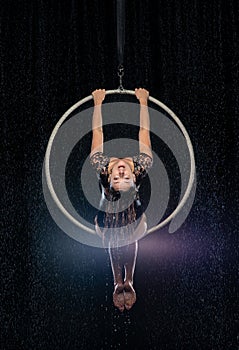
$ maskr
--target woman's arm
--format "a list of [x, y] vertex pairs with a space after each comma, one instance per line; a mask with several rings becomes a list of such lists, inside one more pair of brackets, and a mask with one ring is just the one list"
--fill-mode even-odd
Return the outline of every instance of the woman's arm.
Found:
[[135, 92], [136, 96], [140, 103], [140, 120], [139, 141], [139, 149], [140, 153], [144, 153], [148, 155], [152, 158], [151, 144], [150, 135], [150, 122], [148, 109], [148, 105], [147, 101], [148, 101], [149, 92], [145, 89], [139, 88], [140, 89], [135, 89]]
[[91, 157], [94, 153], [99, 152], [103, 152], [103, 139], [102, 118], [102, 113], [101, 109], [102, 107], [102, 103], [105, 97], [105, 90], [103, 89], [97, 89], [99, 90], [95, 90], [92, 94], [94, 99], [94, 110], [92, 120], [92, 138], [91, 153]]

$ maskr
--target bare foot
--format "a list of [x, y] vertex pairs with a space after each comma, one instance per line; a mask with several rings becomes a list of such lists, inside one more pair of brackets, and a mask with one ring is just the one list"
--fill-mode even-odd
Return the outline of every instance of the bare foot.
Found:
[[125, 307], [127, 310], [131, 309], [133, 305], [136, 301], [136, 294], [132, 284], [132, 282], [126, 280], [124, 283], [124, 303]]
[[115, 285], [115, 287], [113, 295], [113, 302], [116, 308], [117, 307], [122, 313], [124, 310], [124, 306], [125, 302], [124, 297], [124, 285], [121, 283], [119, 283]]

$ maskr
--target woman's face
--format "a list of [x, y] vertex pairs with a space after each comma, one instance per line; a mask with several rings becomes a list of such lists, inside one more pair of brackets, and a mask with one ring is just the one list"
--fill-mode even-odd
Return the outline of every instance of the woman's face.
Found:
[[119, 160], [114, 165], [112, 169], [112, 171], [110, 179], [110, 183], [111, 187], [113, 187], [115, 191], [127, 191], [132, 187], [133, 187], [136, 180], [135, 176], [132, 172], [131, 168], [129, 164], [123, 160]]

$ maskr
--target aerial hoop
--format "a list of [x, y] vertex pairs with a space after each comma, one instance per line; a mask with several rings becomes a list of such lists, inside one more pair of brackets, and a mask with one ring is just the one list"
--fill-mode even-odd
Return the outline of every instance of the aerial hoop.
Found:
[[[94, 98], [90, 95], [79, 101], [67, 110], [59, 120], [55, 126], [49, 139], [46, 151], [45, 158], [45, 169], [46, 183], [50, 193], [56, 205], [59, 209], [65, 216], [69, 220], [75, 225], [79, 228], [89, 233], [96, 235], [96, 231], [86, 226], [79, 221], [74, 218], [65, 208], [59, 199], [54, 189], [51, 177], [50, 168], [50, 159], [52, 147], [55, 138], [60, 128], [69, 115], [76, 109], [87, 102]], [[182, 133], [186, 141], [187, 147], [189, 152], [190, 160], [190, 173], [188, 183], [184, 194], [181, 199], [176, 208], [170, 215], [157, 225], [149, 229], [146, 233], [151, 233], [156, 231], [162, 228], [170, 222], [180, 211], [184, 206], [188, 198], [193, 187], [195, 176], [195, 162], [194, 153], [191, 141], [187, 132], [184, 126], [180, 120], [171, 109], [164, 104], [153, 97], [149, 96], [149, 100], [160, 107], [170, 115]], [[119, 89], [114, 90], [107, 90], [105, 95], [116, 94], [122, 94], [135, 95], [135, 91], [131, 90]]]

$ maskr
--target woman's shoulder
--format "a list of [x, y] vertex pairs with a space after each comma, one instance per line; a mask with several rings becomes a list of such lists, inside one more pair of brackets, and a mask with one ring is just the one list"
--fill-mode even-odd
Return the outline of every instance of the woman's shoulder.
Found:
[[99, 173], [109, 165], [110, 159], [107, 155], [102, 152], [96, 152], [92, 154], [91, 154], [90, 158], [90, 162], [94, 169]]
[[133, 157], [133, 161], [135, 166], [135, 169], [139, 171], [145, 170], [145, 171], [149, 170], [152, 166], [153, 162], [153, 160], [151, 156], [145, 153], [139, 153], [139, 154]]

